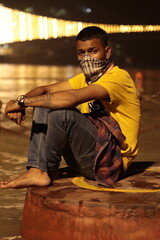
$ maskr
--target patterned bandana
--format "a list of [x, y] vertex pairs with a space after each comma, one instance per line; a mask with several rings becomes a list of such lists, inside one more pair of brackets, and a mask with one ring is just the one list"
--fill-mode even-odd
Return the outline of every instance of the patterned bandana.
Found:
[[100, 60], [96, 58], [90, 56], [86, 54], [79, 62], [80, 66], [86, 77], [86, 79], [89, 84], [94, 82], [98, 80], [106, 71], [109, 68], [112, 61], [111, 59], [106, 59]]

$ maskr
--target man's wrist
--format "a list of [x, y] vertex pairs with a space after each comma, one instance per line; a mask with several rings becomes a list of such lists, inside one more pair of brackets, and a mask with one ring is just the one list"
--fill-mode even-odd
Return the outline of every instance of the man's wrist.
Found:
[[18, 105], [22, 108], [23, 108], [27, 107], [25, 105], [25, 99], [28, 97], [25, 95], [20, 95], [19, 97], [18, 95], [17, 101]]

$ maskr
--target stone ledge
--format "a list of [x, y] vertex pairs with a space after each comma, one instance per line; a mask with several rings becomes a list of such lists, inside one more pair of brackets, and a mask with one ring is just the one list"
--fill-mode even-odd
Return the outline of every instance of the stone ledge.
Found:
[[[97, 191], [78, 187], [78, 186], [73, 183], [73, 178], [62, 178], [54, 181], [53, 186], [47, 187], [37, 187], [29, 188], [26, 197], [21, 230], [23, 239], [28, 240], [99, 240], [157, 240], [160, 236], [160, 164], [153, 164], [149, 168], [141, 172], [139, 167], [136, 174], [136, 168], [132, 168], [130, 174], [126, 175], [126, 178], [120, 181], [113, 186], [114, 192], [108, 191]], [[136, 189], [144, 189], [155, 190], [152, 192], [135, 192]], [[133, 190], [133, 192], [116, 192], [116, 189], [124, 189]], [[85, 180], [88, 183], [94, 186], [96, 182]]]

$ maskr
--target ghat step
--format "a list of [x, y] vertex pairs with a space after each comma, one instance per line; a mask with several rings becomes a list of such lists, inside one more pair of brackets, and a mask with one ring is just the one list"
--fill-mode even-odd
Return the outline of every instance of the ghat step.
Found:
[[124, 179], [115, 184], [112, 188], [100, 188], [95, 182], [80, 178], [66, 177], [55, 180], [52, 186], [46, 187], [37, 187], [29, 188], [26, 196], [21, 229], [22, 236], [24, 240], [156, 240], [160, 239], [160, 164], [156, 163], [135, 163], [127, 174]]

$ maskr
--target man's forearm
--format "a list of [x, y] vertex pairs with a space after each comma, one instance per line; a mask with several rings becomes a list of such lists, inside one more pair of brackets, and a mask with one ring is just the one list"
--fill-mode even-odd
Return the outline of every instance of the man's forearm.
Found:
[[52, 93], [42, 95], [33, 97], [28, 97], [24, 98], [23, 103], [23, 107], [18, 104], [17, 100], [12, 100], [8, 102], [6, 107], [5, 112], [6, 114], [11, 113], [18, 112], [16, 111], [21, 112], [21, 110], [26, 108], [27, 107], [41, 107], [54, 109], [67, 108], [76, 106], [77, 103], [74, 91], [75, 90], [69, 90], [71, 91], [67, 91]]
[[54, 93], [50, 94], [46, 94], [38, 96], [30, 97], [28, 97], [26, 98], [24, 103], [26, 107], [39, 107], [54, 108], [53, 100], [54, 98]]
[[63, 82], [58, 82], [48, 85], [40, 86], [33, 89], [24, 95], [26, 95], [28, 97], [33, 97], [42, 95], [51, 93], [63, 91], [70, 90], [72, 89], [68, 81], [61, 81]]
[[46, 94], [38, 96], [32, 97], [27, 97], [24, 102], [25, 106], [28, 107], [42, 107], [54, 109], [70, 107], [71, 107], [76, 103], [73, 100], [73, 99], [72, 95], [68, 93], [68, 91], [64, 92], [62, 92]]
[[41, 87], [37, 87], [33, 89], [25, 94], [27, 97], [31, 97], [38, 96], [42, 95], [46, 93], [46, 89], [45, 86], [39, 86]]

